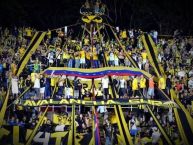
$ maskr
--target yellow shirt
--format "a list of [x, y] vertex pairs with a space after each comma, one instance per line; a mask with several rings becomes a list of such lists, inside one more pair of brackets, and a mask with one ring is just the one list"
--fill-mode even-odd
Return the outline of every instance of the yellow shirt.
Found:
[[19, 50], [20, 57], [22, 57], [23, 56], [25, 52], [25, 48], [21, 47]]
[[146, 52], [142, 52], [141, 55], [143, 60], [146, 60], [147, 58], [147, 53]]
[[98, 96], [102, 96], [103, 94], [101, 90], [98, 90], [97, 94]]
[[90, 60], [90, 52], [86, 52], [86, 59]]
[[146, 79], [145, 78], [141, 78], [140, 81], [140, 88], [146, 88]]
[[93, 52], [96, 52], [97, 48], [96, 50], [96, 47], [94, 47], [92, 48], [91, 46], [91, 51], [93, 48]]
[[172, 76], [173, 75], [175, 74], [175, 70], [174, 69], [170, 69], [169, 72]]
[[73, 90], [74, 89], [70, 88], [70, 95], [73, 96]]
[[31, 73], [31, 82], [33, 82], [34, 84], [35, 78], [36, 73]]
[[51, 85], [52, 87], [55, 86], [56, 82], [56, 79], [58, 78], [51, 78]]
[[31, 37], [32, 35], [32, 30], [27, 28], [26, 31], [26, 36]]
[[162, 77], [159, 79], [158, 86], [160, 89], [165, 89], [166, 87], [166, 82], [164, 78]]
[[108, 52], [105, 52], [106, 61], [109, 61], [109, 57]]
[[130, 52], [129, 50], [128, 55], [130, 55], [131, 57], [132, 53], [131, 50]]
[[80, 52], [80, 56], [82, 59], [85, 58], [85, 51], [83, 50], [81, 51]]
[[85, 38], [84, 41], [84, 45], [89, 45], [89, 39]]
[[138, 90], [138, 82], [137, 78], [134, 78], [132, 82], [132, 90]]
[[121, 34], [122, 39], [123, 38], [127, 38], [127, 34], [126, 31], [123, 31]]
[[117, 119], [116, 115], [112, 115], [110, 119], [111, 123], [113, 124], [117, 123]]
[[93, 60], [98, 60], [98, 55], [95, 51], [93, 54]]
[[64, 52], [63, 55], [63, 59], [69, 59], [70, 57], [68, 53]]
[[11, 66], [11, 70], [13, 74], [15, 74], [17, 69], [16, 64], [12, 63]]

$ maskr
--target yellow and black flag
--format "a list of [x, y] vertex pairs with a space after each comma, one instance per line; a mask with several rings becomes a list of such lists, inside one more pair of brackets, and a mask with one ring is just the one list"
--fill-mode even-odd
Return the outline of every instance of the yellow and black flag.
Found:
[[29, 45], [29, 46], [25, 52], [18, 65], [17, 64], [17, 68], [16, 75], [19, 76], [23, 70], [25, 66], [28, 62], [33, 53], [34, 53], [45, 36], [46, 34], [46, 32], [36, 32]]

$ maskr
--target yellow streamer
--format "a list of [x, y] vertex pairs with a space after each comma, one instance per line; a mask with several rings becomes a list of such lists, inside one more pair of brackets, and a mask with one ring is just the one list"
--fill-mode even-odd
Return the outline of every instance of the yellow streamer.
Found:
[[9, 95], [11, 86], [10, 83], [8, 89], [7, 94], [5, 100], [1, 109], [0, 116], [0, 128], [3, 124], [4, 118], [6, 110], [9, 97]]

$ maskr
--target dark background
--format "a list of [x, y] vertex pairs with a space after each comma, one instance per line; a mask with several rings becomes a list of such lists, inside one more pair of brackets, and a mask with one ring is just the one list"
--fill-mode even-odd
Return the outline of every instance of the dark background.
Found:
[[[175, 29], [183, 30], [184, 34], [189, 35], [193, 35], [193, 0], [154, 0], [102, 0], [102, 2], [106, 4], [108, 8], [108, 15], [107, 19], [113, 26], [118, 25], [124, 28], [140, 28], [146, 31], [153, 29], [157, 30], [163, 34], [172, 34]], [[45, 30], [60, 27], [67, 25], [73, 24], [80, 20], [80, 15], [79, 11], [81, 6], [86, 0], [21, 0], [0, 0], [0, 25], [5, 26], [30, 26], [34, 27], [39, 30]]]

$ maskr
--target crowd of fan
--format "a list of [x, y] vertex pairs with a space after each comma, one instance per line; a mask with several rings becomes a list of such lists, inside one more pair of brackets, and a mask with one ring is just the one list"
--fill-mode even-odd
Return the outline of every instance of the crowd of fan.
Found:
[[[75, 77], [72, 82], [68, 77], [62, 76], [58, 78], [52, 77], [45, 77], [41, 72], [45, 69], [51, 66], [77, 68], [96, 68], [108, 66], [114, 67], [117, 66], [132, 66], [127, 56], [131, 56], [138, 64], [139, 68], [152, 73], [152, 68], [148, 60], [147, 53], [140, 38], [141, 30], [123, 30], [117, 33], [123, 46], [127, 52], [125, 53], [116, 41], [110, 41], [105, 38], [99, 39], [95, 33], [93, 36], [93, 41], [90, 41], [89, 36], [85, 36], [82, 42], [77, 38], [74, 39], [70, 36], [66, 37], [64, 33], [61, 29], [55, 32], [48, 31], [46, 37], [32, 56], [26, 67], [18, 78], [16, 75], [17, 65], [25, 52], [35, 31], [30, 28], [14, 28], [13, 30], [0, 28], [0, 97], [0, 106], [2, 106], [4, 100], [8, 89], [8, 84], [11, 83], [11, 91], [8, 104], [10, 104], [29, 87], [31, 88], [24, 95], [21, 99], [45, 99], [53, 97], [55, 98], [76, 98], [83, 99], [90, 96], [91, 100], [94, 95], [97, 99], [108, 99], [112, 97], [109, 91], [111, 83], [115, 86], [115, 89], [120, 98], [135, 98], [133, 97], [154, 98], [159, 99], [154, 91], [158, 88], [169, 94], [169, 89], [174, 88], [177, 95], [183, 104], [190, 110], [193, 92], [193, 72], [192, 63], [193, 47], [189, 38], [175, 37], [172, 39], [157, 39], [158, 35], [156, 31], [152, 31], [151, 35], [156, 43], [158, 52], [158, 59], [167, 75], [166, 81], [163, 77], [159, 78], [158, 85], [154, 81], [154, 75], [149, 80], [143, 76], [123, 77], [112, 76], [114, 81], [110, 82], [108, 75], [101, 79], [101, 83], [100, 87], [95, 89], [93, 94], [92, 89], [85, 89], [83, 84], [80, 79]], [[145, 108], [144, 112], [136, 113], [129, 113], [125, 116], [132, 136], [141, 138], [155, 136], [155, 143], [159, 140], [160, 134], [157, 128], [155, 128], [155, 123]], [[8, 125], [17, 125], [25, 127], [34, 127], [41, 115], [36, 109], [28, 108], [19, 109], [15, 106], [12, 108], [15, 112], [11, 112], [8, 121]], [[172, 111], [161, 111], [158, 109], [156, 116], [162, 125], [170, 129], [172, 138], [177, 138], [177, 133]], [[107, 142], [113, 138], [113, 134], [117, 132], [117, 128], [110, 124], [110, 118], [106, 114], [107, 110], [103, 107], [99, 107], [98, 112], [102, 114], [104, 118], [103, 123]], [[77, 112], [77, 128], [79, 132], [90, 132], [92, 117], [89, 113], [83, 115]], [[58, 125], [53, 125], [51, 119], [46, 119], [42, 129], [49, 129], [53, 131], [59, 125], [65, 129], [70, 129], [60, 122]], [[56, 93], [52, 96], [55, 85], [57, 89]], [[70, 114], [67, 119], [70, 121]], [[117, 142], [114, 138], [112, 142]], [[103, 61], [106, 60], [107, 64]]]

